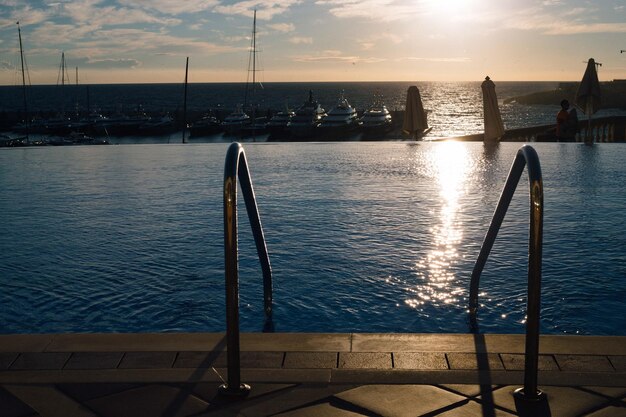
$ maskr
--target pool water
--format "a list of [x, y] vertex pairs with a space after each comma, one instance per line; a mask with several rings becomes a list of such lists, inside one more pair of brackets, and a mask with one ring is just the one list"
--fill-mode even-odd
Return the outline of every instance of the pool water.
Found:
[[[505, 143], [490, 149], [479, 143], [446, 142], [442, 143], [381, 142], [377, 143], [331, 143], [245, 144], [274, 275], [274, 324], [277, 332], [468, 332], [467, 307], [471, 271], [519, 144]], [[0, 333], [198, 331], [225, 330], [223, 252], [222, 188], [224, 159], [228, 144], [138, 145], [12, 149], [0, 152]], [[536, 143], [544, 179], [545, 210], [541, 331], [554, 334], [626, 335], [626, 192], [626, 144], [600, 144], [590, 147], [578, 144]], [[524, 173], [481, 279], [480, 332], [519, 333], [524, 332], [529, 217], [528, 182]], [[261, 273], [243, 204], [240, 200], [241, 329], [258, 332], [264, 327]]]

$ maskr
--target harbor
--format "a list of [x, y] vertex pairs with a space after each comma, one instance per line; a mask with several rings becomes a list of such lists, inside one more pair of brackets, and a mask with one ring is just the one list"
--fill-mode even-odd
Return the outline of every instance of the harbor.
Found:
[[0, 9], [0, 166], [0, 417], [626, 417], [626, 221], [626, 153], [625, 6], [584, 1], [496, 2], [422, 0], [415, 2], [381, 0], [144, 2], [102, 0], [70, 2], [3, 2]]

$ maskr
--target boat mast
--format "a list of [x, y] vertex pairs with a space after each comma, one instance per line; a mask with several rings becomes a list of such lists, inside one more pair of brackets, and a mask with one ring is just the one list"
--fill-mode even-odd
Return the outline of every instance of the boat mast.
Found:
[[252, 131], [253, 141], [255, 141], [255, 134], [256, 112], [256, 104], [255, 100], [256, 82], [256, 8], [254, 11], [253, 23], [252, 40], [252, 47], [251, 51], [252, 57], [252, 111]]
[[25, 122], [26, 124], [26, 136], [28, 141], [28, 133], [29, 121], [27, 103], [26, 85], [25, 76], [25, 69], [23, 48], [22, 41], [20, 25], [18, 20], [17, 24], [18, 28], [18, 33], [20, 52], [21, 65], [22, 79], [23, 101]]
[[188, 79], [188, 75], [189, 57], [187, 57], [186, 60], [185, 81], [184, 82], [184, 91], [183, 114], [183, 126], [182, 139], [182, 143], [186, 143], [186, 139], [185, 135], [187, 126], [186, 116], [187, 108], [187, 93]]

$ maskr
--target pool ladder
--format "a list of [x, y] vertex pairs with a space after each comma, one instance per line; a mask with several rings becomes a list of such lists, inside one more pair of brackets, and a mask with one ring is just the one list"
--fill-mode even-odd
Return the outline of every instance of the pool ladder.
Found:
[[226, 287], [226, 315], [227, 329], [226, 333], [227, 351], [227, 367], [228, 377], [227, 382], [220, 386], [220, 393], [227, 396], [236, 397], [244, 397], [250, 392], [250, 386], [241, 382], [240, 373], [239, 290], [237, 212], [237, 178], [239, 177], [246, 208], [263, 273], [265, 325], [265, 330], [271, 330], [272, 302], [272, 272], [251, 178], [244, 150], [241, 144], [235, 142], [230, 145], [227, 152], [224, 171], [224, 191], [223, 200], [224, 222], [225, 273]]
[[[472, 273], [469, 300], [470, 322], [473, 330], [477, 330], [477, 320], [479, 280], [504, 218], [525, 167], [527, 167], [530, 187], [530, 224], [527, 309], [525, 354], [524, 387], [515, 391], [515, 398], [521, 401], [534, 403], [546, 400], [546, 396], [537, 388], [542, 249], [543, 231], [543, 185], [540, 165], [537, 153], [531, 146], [525, 145], [519, 149], [514, 160]], [[241, 144], [235, 142], [229, 146], [226, 157], [224, 173], [224, 237], [225, 257], [227, 340], [227, 357], [228, 381], [220, 386], [220, 393], [233, 397], [244, 397], [250, 392], [250, 386], [241, 382], [240, 373], [239, 313], [238, 246], [237, 237], [237, 176], [239, 179], [263, 274], [264, 286], [264, 308], [266, 319], [266, 329], [271, 329], [272, 301], [272, 273], [264, 236], [245, 153]]]
[[473, 330], [477, 331], [477, 322], [476, 317], [478, 305], [479, 280], [495, 240], [524, 169], [527, 166], [530, 189], [530, 210], [528, 272], [528, 285], [526, 323], [524, 387], [514, 391], [516, 399], [526, 402], [541, 402], [546, 400], [545, 394], [540, 391], [537, 386], [540, 324], [540, 306], [542, 263], [543, 217], [543, 184], [541, 170], [538, 155], [532, 146], [524, 145], [518, 151], [512, 165], [491, 222], [480, 251], [471, 276], [469, 301], [470, 323]]

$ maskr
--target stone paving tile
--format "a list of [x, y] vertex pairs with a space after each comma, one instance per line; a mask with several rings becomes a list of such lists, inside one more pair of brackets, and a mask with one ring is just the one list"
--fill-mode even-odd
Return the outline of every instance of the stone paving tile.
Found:
[[179, 353], [173, 366], [175, 368], [209, 368], [213, 367], [220, 368], [225, 368], [227, 364], [226, 352], [189, 351], [179, 352]]
[[[195, 394], [195, 395], [209, 403], [213, 403], [219, 399], [218, 394], [218, 389], [221, 384], [211, 383], [206, 383], [191, 384], [187, 385], [186, 389]], [[250, 392], [246, 398], [246, 401], [271, 394], [274, 394], [295, 387], [295, 384], [252, 384]]]
[[609, 387], [587, 386], [580, 387], [580, 388], [587, 391], [591, 391], [593, 393], [597, 393], [604, 396], [618, 400], [626, 397], [626, 387]]
[[[210, 352], [180, 352], [174, 364], [173, 368], [197, 368], [201, 369], [216, 368], [227, 368], [227, 356], [226, 352], [221, 352], [217, 355]], [[246, 351], [240, 352], [240, 364], [241, 368], [281, 368], [283, 363], [284, 353], [280, 352]]]
[[489, 407], [475, 401], [470, 401], [459, 406], [443, 412], [444, 413], [437, 414], [437, 417], [474, 417], [481, 416], [504, 417], [511, 417], [517, 415], [493, 407]]
[[431, 385], [366, 385], [336, 394], [335, 398], [363, 409], [384, 417], [413, 417], [437, 411], [445, 408], [459, 406], [468, 400], [464, 397]]
[[23, 402], [18, 399], [13, 395], [1, 387], [0, 388], [0, 416], [5, 417], [24, 417], [33, 415], [35, 412], [34, 410]]
[[322, 403], [322, 404], [301, 408], [283, 413], [277, 414], [274, 417], [321, 417], [325, 416], [340, 417], [357, 417], [368, 416], [368, 414], [363, 414], [335, 407], [328, 403]]
[[123, 352], [78, 352], [72, 354], [67, 363], [65, 364], [64, 369], [68, 370], [93, 369], [115, 369], [119, 365], [123, 355]]
[[50, 385], [4, 385], [4, 388], [21, 401], [28, 405], [35, 411], [44, 416], [59, 417], [63, 416], [80, 417], [98, 417], [93, 412], [82, 404], [69, 397], [55, 387]]
[[[539, 388], [547, 395], [549, 409], [552, 416], [559, 417], [577, 417], [596, 409], [606, 404], [611, 401], [601, 396], [592, 394], [576, 388], [568, 387], [543, 386]], [[518, 387], [508, 386], [493, 393], [493, 399], [496, 406], [512, 411], [516, 411], [516, 407], [513, 392]]]
[[555, 358], [559, 366], [562, 371], [575, 371], [598, 372], [610, 372], [615, 370], [606, 356], [576, 355], [555, 355]]
[[175, 352], [126, 352], [124, 355], [119, 365], [119, 369], [148, 369], [171, 368], [175, 360], [177, 353]]
[[626, 371], [626, 356], [609, 356], [609, 359], [613, 366], [616, 370], [622, 372]]
[[282, 352], [265, 352], [261, 351], [257, 352], [252, 351], [250, 352], [241, 352], [240, 361], [242, 368], [281, 368], [282, 366], [285, 354]]
[[62, 369], [72, 353], [66, 352], [59, 353], [43, 352], [27, 352], [25, 353], [21, 353], [13, 363], [10, 368], [12, 370], [58, 370]]
[[391, 353], [367, 352], [340, 352], [339, 355], [339, 363], [338, 361], [339, 368], [378, 369], [392, 369], [392, 358]]
[[93, 399], [117, 393], [139, 387], [139, 384], [119, 383], [77, 383], [75, 384], [61, 384], [57, 385], [57, 388], [76, 401], [83, 402]]
[[441, 387], [452, 391], [468, 397], [476, 397], [480, 395], [486, 390], [493, 391], [499, 387], [495, 385], [489, 386], [484, 386], [473, 384], [442, 384]]
[[434, 369], [448, 369], [448, 364], [446, 358], [445, 353], [441, 352], [398, 352], [393, 354], [394, 368], [401, 369], [419, 369], [423, 370]]
[[[524, 370], [525, 366], [525, 354], [500, 354], [503, 363], [506, 370]], [[538, 360], [538, 369], [546, 371], [558, 371], [559, 369], [556, 361], [552, 355], [539, 355]]]
[[355, 388], [351, 385], [306, 385], [278, 391], [259, 398], [233, 403], [220, 409], [199, 415], [195, 417], [248, 416], [271, 416], [280, 413], [321, 403], [328, 402], [332, 395], [345, 390]]
[[335, 352], [286, 352], [284, 364], [284, 368], [308, 369], [315, 368], [336, 368], [338, 363], [338, 354]]
[[18, 353], [4, 352], [0, 352], [0, 370], [4, 370], [8, 369], [10, 365], [14, 362], [18, 355]]
[[626, 404], [617, 406], [611, 405], [591, 413], [586, 416], [588, 417], [626, 417]]
[[462, 353], [448, 353], [447, 356], [450, 367], [453, 370], [476, 370], [480, 369], [489, 370], [504, 370], [504, 367], [498, 354], [484, 354]]
[[149, 416], [171, 416], [181, 417], [193, 415], [207, 411], [212, 407], [206, 402], [181, 388], [164, 385], [146, 385], [141, 387], [115, 394], [87, 401], [86, 405], [97, 412], [100, 417], [126, 417]]

